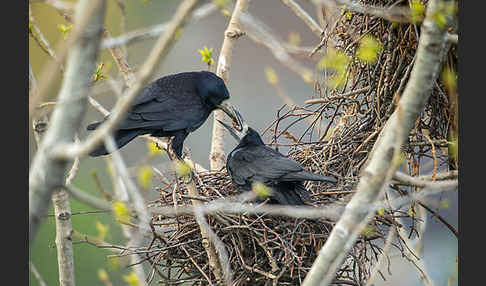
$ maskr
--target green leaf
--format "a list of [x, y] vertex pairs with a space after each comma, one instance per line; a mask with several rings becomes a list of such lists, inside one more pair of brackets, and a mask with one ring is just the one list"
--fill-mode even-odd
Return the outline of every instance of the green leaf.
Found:
[[150, 166], [144, 166], [140, 168], [139, 167], [138, 173], [138, 177], [137, 175], [138, 181], [139, 183], [142, 188], [147, 189], [152, 185], [153, 175], [154, 171], [153, 170]]
[[166, 151], [158, 147], [158, 146], [155, 142], [149, 141], [147, 141], [147, 145], [148, 151], [149, 156], [153, 156], [162, 155], [166, 154]]
[[279, 83], [279, 79], [274, 69], [270, 67], [266, 67], [264, 70], [265, 74], [267, 78], [267, 80], [270, 84], [275, 85]]
[[265, 198], [271, 195], [272, 193], [272, 189], [269, 187], [260, 182], [255, 182], [253, 183], [252, 184], [252, 189], [259, 197], [264, 198]]
[[425, 6], [420, 1], [416, 0], [412, 0], [410, 3], [410, 18], [411, 22], [416, 24], [417, 23], [421, 22], [424, 18], [425, 14]]
[[131, 217], [130, 216], [130, 211], [126, 203], [121, 201], [114, 201], [112, 205], [113, 212], [115, 216], [116, 219], [121, 222], [130, 222]]
[[175, 161], [175, 168], [177, 175], [181, 177], [185, 177], [189, 176], [192, 170], [192, 167], [187, 162], [183, 161]]
[[109, 226], [101, 223], [100, 221], [96, 221], [96, 228], [98, 231], [98, 239], [102, 241], [104, 241], [107, 236], [109, 232]]
[[358, 59], [364, 62], [369, 64], [374, 63], [377, 59], [379, 54], [382, 49], [382, 44], [372, 36], [370, 35], [366, 35], [360, 40], [358, 50], [357, 48], [356, 54]]
[[57, 26], [59, 30], [60, 30], [63, 35], [64, 39], [66, 39], [67, 33], [72, 30], [73, 26], [72, 24], [70, 25], [58, 24], [58, 26]]
[[202, 56], [202, 62], [207, 63], [210, 67], [214, 62], [214, 61], [212, 57], [213, 48], [208, 49], [205, 45], [203, 48], [198, 50]]
[[138, 275], [133, 271], [131, 273], [127, 275], [123, 275], [123, 279], [127, 282], [129, 286], [139, 286], [140, 284]]

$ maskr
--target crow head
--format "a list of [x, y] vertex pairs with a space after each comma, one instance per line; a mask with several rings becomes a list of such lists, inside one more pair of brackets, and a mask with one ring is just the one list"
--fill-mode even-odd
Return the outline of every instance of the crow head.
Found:
[[229, 93], [225, 84], [223, 80], [214, 73], [205, 71], [201, 71], [199, 75], [199, 79], [197, 83], [197, 88], [199, 95], [202, 99], [212, 110], [217, 108], [222, 110], [229, 116], [234, 120], [237, 120], [235, 113], [235, 109], [228, 101], [230, 97]]

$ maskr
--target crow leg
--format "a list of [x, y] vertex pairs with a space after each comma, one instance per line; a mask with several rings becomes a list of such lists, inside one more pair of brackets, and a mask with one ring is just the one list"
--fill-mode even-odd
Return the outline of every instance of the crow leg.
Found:
[[183, 144], [184, 140], [185, 140], [189, 133], [187, 131], [183, 130], [175, 132], [174, 135], [174, 139], [173, 137], [171, 146], [175, 154], [178, 158], [180, 160], [182, 160], [182, 156]]

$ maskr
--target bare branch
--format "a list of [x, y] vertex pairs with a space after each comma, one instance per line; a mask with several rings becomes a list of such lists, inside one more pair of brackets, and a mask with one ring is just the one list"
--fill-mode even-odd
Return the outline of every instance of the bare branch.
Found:
[[[143, 40], [150, 39], [158, 37], [167, 30], [168, 23], [164, 23], [156, 25], [150, 27], [128, 32], [120, 36], [113, 38], [112, 37], [104, 39], [102, 45], [102, 49], [110, 48], [122, 45], [127, 45], [133, 42]], [[217, 10], [217, 6], [213, 3], [208, 3], [203, 5], [202, 5], [193, 12], [190, 17], [188, 21], [191, 23], [196, 22], [209, 15]]]
[[35, 266], [32, 262], [29, 262], [30, 269], [39, 283], [40, 286], [46, 286], [46, 285], [42, 277]]
[[412, 177], [402, 172], [397, 171], [393, 177], [393, 179], [398, 180], [400, 183], [412, 186], [423, 187], [444, 187], [446, 188], [454, 184], [457, 184], [457, 180], [432, 181], [421, 179], [416, 177]]
[[[226, 83], [228, 82], [230, 66], [235, 41], [244, 34], [241, 29], [240, 24], [240, 20], [241, 14], [247, 10], [248, 6], [248, 0], [237, 0], [235, 7], [224, 35], [224, 39], [218, 61], [216, 74], [223, 79]], [[225, 165], [224, 142], [224, 127], [216, 121], [225, 121], [225, 113], [220, 110], [216, 110], [212, 113], [214, 114], [212, 134], [211, 148], [209, 156], [210, 166], [210, 170], [219, 170]]]
[[[357, 210], [363, 205], [379, 199], [384, 188], [388, 183], [390, 171], [397, 167], [393, 160], [397, 149], [405, 140], [428, 99], [432, 90], [433, 84], [439, 73], [441, 61], [441, 51], [445, 46], [445, 37], [446, 29], [440, 29], [433, 19], [433, 15], [442, 1], [432, 0], [428, 4], [426, 18], [421, 27], [422, 32], [417, 51], [417, 57], [409, 81], [399, 102], [399, 106], [384, 126], [372, 150], [369, 161], [362, 171], [362, 175], [355, 194], [347, 206], [345, 211], [340, 219], [333, 229], [327, 241], [321, 249], [317, 258], [302, 285], [306, 286], [321, 285], [328, 285], [333, 278], [337, 269], [355, 241], [361, 229], [373, 216], [370, 212]], [[450, 23], [450, 17], [446, 20]]]
[[73, 185], [69, 185], [71, 186], [66, 186], [66, 189], [72, 197], [76, 199], [97, 209], [104, 210], [111, 210], [112, 207], [110, 203], [106, 201], [90, 195], [84, 190], [82, 190]]
[[306, 24], [317, 37], [320, 37], [323, 30], [322, 29], [314, 20], [305, 10], [301, 8], [299, 4], [292, 0], [281, 0], [281, 2], [285, 4], [288, 7]]

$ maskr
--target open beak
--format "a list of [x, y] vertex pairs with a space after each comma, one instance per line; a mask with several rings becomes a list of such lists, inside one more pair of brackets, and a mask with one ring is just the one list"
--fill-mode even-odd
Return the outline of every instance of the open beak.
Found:
[[218, 108], [225, 112], [231, 119], [237, 122], [238, 122], [238, 119], [236, 113], [236, 109], [227, 101], [225, 101], [220, 104], [216, 106]]
[[242, 140], [242, 138], [246, 135], [242, 133], [244, 132], [239, 131], [235, 128], [219, 120], [216, 120], [225, 127], [230, 133], [238, 142]]
[[225, 123], [219, 120], [217, 120], [219, 123], [223, 125], [238, 142], [242, 140], [243, 137], [247, 134], [248, 130], [248, 126], [241, 115], [237, 110], [233, 108], [234, 116], [235, 116], [234, 121], [236, 122], [237, 128], [236, 128]]

